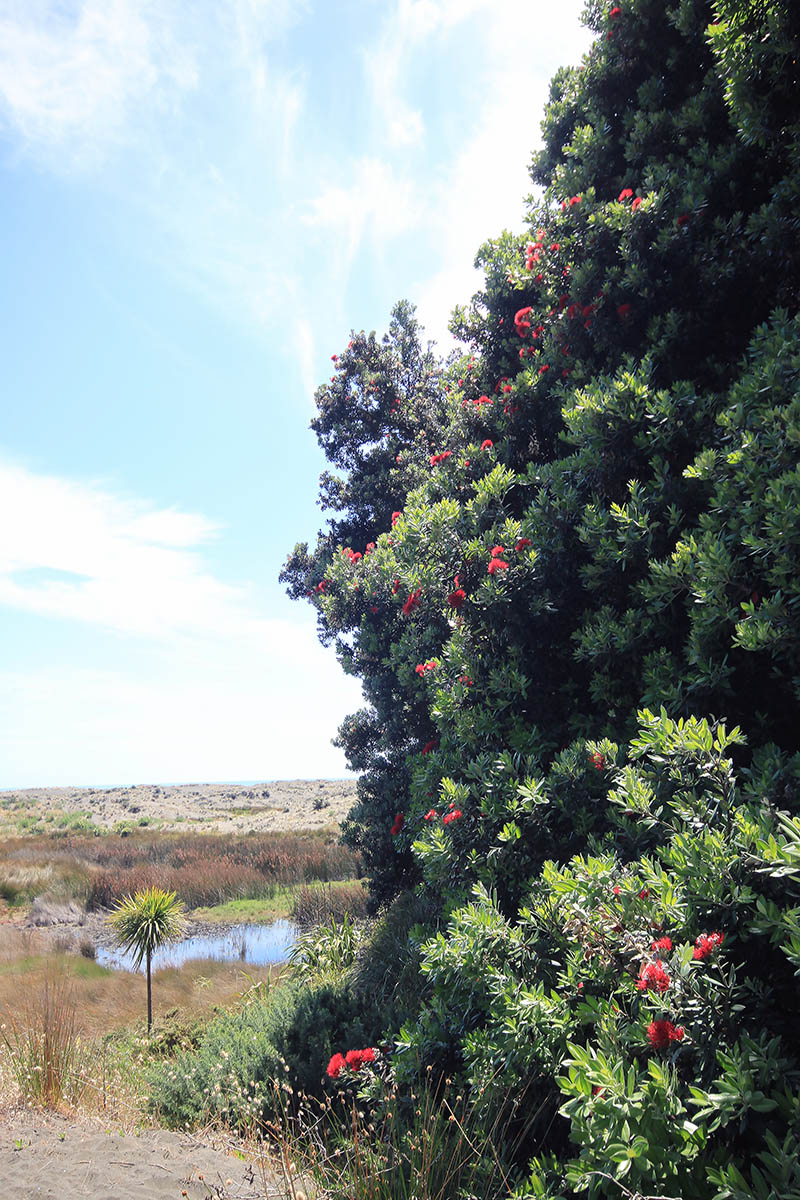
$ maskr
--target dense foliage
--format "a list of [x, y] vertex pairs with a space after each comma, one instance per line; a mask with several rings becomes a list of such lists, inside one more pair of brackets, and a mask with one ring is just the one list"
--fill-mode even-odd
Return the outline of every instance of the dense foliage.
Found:
[[800, 641], [800, 159], [800, 9], [788, 0], [632, 0], [612, 7], [588, 2], [585, 17], [597, 36], [586, 59], [553, 79], [525, 231], [503, 234], [480, 249], [484, 288], [452, 321], [467, 351], [437, 365], [407, 305], [398, 306], [384, 342], [356, 334], [318, 395], [317, 435], [340, 475], [323, 477], [322, 502], [338, 514], [312, 551], [298, 545], [282, 573], [293, 595], [309, 597], [346, 670], [362, 677], [367, 707], [346, 721], [338, 737], [361, 781], [345, 837], [365, 856], [376, 902], [415, 886], [437, 907], [439, 930], [420, 950], [425, 987], [397, 1042], [396, 1074], [407, 1080], [421, 1062], [462, 1077], [476, 1106], [502, 1113], [515, 1164], [536, 1160], [521, 1195], [618, 1195], [623, 1176], [636, 1195], [796, 1196], [798, 1042], [789, 1012], [800, 962], [798, 853]]

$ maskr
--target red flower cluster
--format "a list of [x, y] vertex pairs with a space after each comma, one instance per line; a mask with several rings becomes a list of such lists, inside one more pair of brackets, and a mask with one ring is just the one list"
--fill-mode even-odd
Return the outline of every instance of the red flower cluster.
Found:
[[676, 1026], [668, 1020], [660, 1020], [649, 1023], [647, 1030], [647, 1036], [651, 1046], [655, 1049], [666, 1049], [672, 1041], [682, 1041], [684, 1037], [684, 1029]]
[[397, 521], [402, 515], [400, 511], [394, 511], [391, 517], [391, 522], [393, 528]]
[[528, 547], [532, 545], [532, 540], [526, 537], [521, 537], [517, 542], [515, 546], [515, 551], [519, 552]]
[[635, 197], [631, 204], [632, 211], [636, 211], [642, 202], [642, 197]]
[[427, 755], [433, 751], [436, 746], [436, 742], [434, 738], [426, 743], [422, 750], [423, 755]]
[[605, 769], [606, 762], [605, 757], [600, 751], [593, 751], [589, 756], [589, 760], [591, 764], [597, 771], [601, 771]]
[[609, 14], [609, 18], [613, 19], [617, 19], [622, 15], [622, 11], [619, 6], [615, 6], [610, 10]]
[[397, 836], [401, 831], [403, 827], [405, 818], [403, 812], [397, 813], [393, 824], [390, 831], [392, 836]]
[[458, 587], [448, 595], [447, 600], [449, 605], [459, 610], [463, 605], [466, 598], [466, 594], [463, 588]]
[[662, 993], [670, 987], [670, 978], [660, 960], [656, 958], [654, 962], [644, 964], [640, 967], [639, 978], [637, 982], [637, 988], [642, 991], [653, 990]]
[[343, 547], [342, 552], [343, 556], [349, 559], [350, 563], [355, 563], [362, 558], [361, 552], [355, 552], [349, 547]]
[[400, 580], [397, 578], [394, 579], [392, 590], [392, 595], [396, 595], [400, 587]]
[[344, 1068], [346, 1064], [344, 1056], [340, 1053], [336, 1053], [331, 1058], [326, 1069], [328, 1076], [333, 1079], [336, 1079]]
[[693, 955], [693, 960], [703, 960], [708, 957], [719, 947], [723, 944], [724, 938], [724, 934], [720, 932], [713, 932], [710, 934], [700, 934], [696, 940]]
[[630, 314], [631, 310], [631, 303], [625, 303], [617, 306], [617, 312], [620, 319], [624, 319]]
[[424, 663], [417, 664], [415, 668], [416, 673], [421, 676], [428, 672], [435, 670], [438, 665], [437, 660], [429, 660]]
[[460, 818], [464, 815], [460, 809], [455, 808], [443, 816], [443, 824], [446, 825]]
[[622, 202], [633, 197], [633, 190], [629, 187], [622, 190], [618, 197], [618, 201]]
[[322, 579], [316, 586], [315, 591], [318, 593], [325, 593], [330, 582], [328, 579]]
[[499, 558], [493, 558], [489, 563], [487, 568], [489, 575], [494, 575], [499, 572], [509, 569], [509, 563], [506, 561]]
[[676, 223], [678, 227], [682, 227], [689, 224], [690, 218], [688, 214], [681, 214], [677, 219]]
[[374, 1062], [376, 1058], [376, 1050], [370, 1047], [359, 1050], [355, 1049], [347, 1051], [345, 1055], [337, 1053], [332, 1056], [326, 1069], [328, 1076], [333, 1079], [337, 1079], [346, 1065], [351, 1071], [357, 1072], [364, 1063]]
[[465, 674], [459, 675], [459, 682], [463, 684], [464, 686], [469, 687], [473, 686], [474, 681], [470, 677]]
[[408, 616], [420, 605], [421, 588], [418, 588], [408, 596], [402, 607], [402, 611], [403, 615]]
[[672, 940], [667, 936], [665, 936], [653, 941], [651, 947], [652, 951], [659, 951], [667, 953], [671, 952], [673, 948]]
[[493, 448], [493, 441], [487, 438], [481, 443], [480, 450], [482, 451]]
[[430, 465], [435, 466], [452, 456], [452, 451], [447, 450], [430, 456]]
[[519, 336], [523, 338], [527, 337], [531, 324], [529, 319], [529, 315], [532, 311], [532, 306], [527, 306], [517, 311], [514, 318], [514, 322], [516, 330]]
[[429, 822], [433, 820], [437, 819], [438, 815], [437, 811], [432, 808], [424, 815], [423, 819]]

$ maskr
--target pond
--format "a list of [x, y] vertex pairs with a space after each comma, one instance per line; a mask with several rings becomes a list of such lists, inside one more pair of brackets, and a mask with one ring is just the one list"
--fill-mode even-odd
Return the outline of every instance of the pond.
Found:
[[[152, 965], [153, 971], [170, 967], [178, 967], [191, 960], [209, 959], [226, 962], [239, 962], [256, 966], [263, 966], [286, 961], [297, 934], [296, 926], [287, 920], [281, 919], [268, 924], [245, 924], [226, 927], [218, 933], [207, 930], [202, 934], [189, 936], [181, 941], [160, 948], [153, 954]], [[96, 960], [101, 966], [133, 971], [133, 955], [120, 949], [97, 946]], [[142, 964], [141, 973], [146, 969]]]

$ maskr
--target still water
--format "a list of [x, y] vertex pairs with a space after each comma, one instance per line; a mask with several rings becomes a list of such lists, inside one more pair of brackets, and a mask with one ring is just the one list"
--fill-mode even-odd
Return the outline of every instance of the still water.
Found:
[[[297, 928], [284, 918], [268, 924], [250, 924], [227, 927], [218, 934], [206, 934], [188, 937], [179, 942], [159, 948], [153, 955], [152, 970], [180, 966], [190, 960], [211, 959], [226, 962], [239, 962], [256, 966], [262, 966], [285, 961], [297, 934]], [[130, 952], [98, 946], [95, 960], [102, 966], [133, 971], [133, 957]], [[143, 964], [140, 971], [146, 970]]]

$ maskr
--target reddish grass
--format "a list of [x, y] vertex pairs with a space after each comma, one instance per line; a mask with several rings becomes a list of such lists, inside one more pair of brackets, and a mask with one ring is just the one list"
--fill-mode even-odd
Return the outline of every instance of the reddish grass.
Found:
[[145, 831], [124, 836], [111, 834], [100, 837], [77, 836], [59, 839], [57, 845], [45, 837], [8, 840], [3, 847], [5, 861], [58, 862], [61, 874], [71, 880], [73, 892], [82, 896], [88, 909], [107, 908], [123, 896], [153, 885], [177, 893], [188, 907], [208, 906], [239, 898], [257, 899], [272, 895], [277, 887], [320, 880], [325, 882], [358, 878], [362, 868], [357, 856], [328, 833], [235, 835], [154, 833]]

